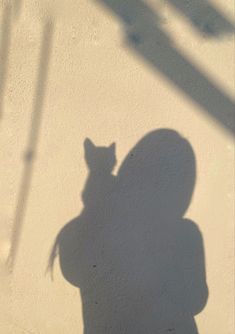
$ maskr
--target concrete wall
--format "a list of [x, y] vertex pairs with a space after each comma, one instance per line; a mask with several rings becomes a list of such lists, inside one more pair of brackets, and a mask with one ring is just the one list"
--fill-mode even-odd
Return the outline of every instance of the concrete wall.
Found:
[[[83, 1], [22, 0], [1, 2], [0, 81], [0, 173], [1, 177], [0, 228], [1, 293], [0, 298], [0, 333], [40, 333], [46, 334], [83, 333], [132, 333], [164, 333], [170, 330], [175, 333], [232, 334], [234, 329], [234, 287], [233, 272], [234, 250], [234, 152], [232, 129], [234, 81], [233, 1], [214, 0], [209, 2], [159, 1], [128, 1], [116, 3], [110, 0], [96, 1]], [[59, 257], [51, 258], [50, 267], [54, 262], [54, 281], [46, 271], [51, 249], [60, 231], [57, 241]], [[114, 149], [104, 150], [84, 145], [85, 138], [90, 138], [95, 145], [107, 147], [115, 142], [116, 164], [112, 174]], [[64, 225], [80, 214], [79, 218], [62, 230]], [[77, 243], [81, 255], [75, 256]], [[92, 176], [86, 184], [89, 168]], [[186, 278], [182, 284], [181, 274]]]

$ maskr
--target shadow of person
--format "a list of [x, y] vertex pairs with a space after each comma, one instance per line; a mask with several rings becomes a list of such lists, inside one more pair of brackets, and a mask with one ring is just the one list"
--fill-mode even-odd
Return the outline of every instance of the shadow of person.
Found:
[[195, 223], [183, 217], [189, 205], [195, 182], [195, 157], [189, 142], [173, 130], [161, 129], [147, 134], [129, 153], [122, 164], [116, 177], [111, 173], [116, 161], [114, 144], [107, 148], [97, 147], [89, 140], [85, 140], [85, 158], [89, 169], [89, 173], [83, 194], [84, 208], [80, 216], [71, 221], [59, 232], [50, 256], [49, 267], [52, 271], [54, 260], [58, 252], [61, 271], [66, 280], [75, 286], [80, 288], [83, 306], [84, 334], [161, 334], [165, 333], [184, 334], [194, 334], [198, 333], [194, 318], [205, 306], [208, 296], [208, 291], [206, 281], [203, 242], [201, 234]]

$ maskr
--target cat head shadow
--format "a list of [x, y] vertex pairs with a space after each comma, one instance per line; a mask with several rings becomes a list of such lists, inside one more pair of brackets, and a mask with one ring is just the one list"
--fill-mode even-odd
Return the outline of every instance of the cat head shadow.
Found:
[[116, 164], [116, 159], [115, 152], [116, 144], [112, 143], [109, 147], [97, 146], [88, 138], [86, 138], [84, 142], [85, 160], [89, 170], [95, 172], [97, 171], [107, 173], [111, 173], [113, 170]]

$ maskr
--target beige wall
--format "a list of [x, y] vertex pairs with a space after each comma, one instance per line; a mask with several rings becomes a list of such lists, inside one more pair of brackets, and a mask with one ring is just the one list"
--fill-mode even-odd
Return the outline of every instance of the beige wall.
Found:
[[[83, 205], [81, 196], [87, 174], [87, 168], [84, 160], [83, 143], [87, 136], [98, 145], [108, 146], [115, 140], [117, 160], [116, 172], [131, 148], [145, 135], [154, 129], [169, 128], [177, 131], [191, 143], [196, 157], [197, 173], [195, 189], [189, 208], [185, 215], [197, 224], [203, 237], [205, 250], [207, 283], [209, 288], [209, 298], [204, 310], [195, 317], [199, 334], [232, 334], [234, 329], [234, 283], [233, 279], [234, 241], [234, 148], [232, 135], [224, 115], [229, 109], [234, 91], [234, 45], [231, 33], [209, 38], [191, 25], [182, 13], [165, 1], [147, 1], [161, 18], [158, 28], [171, 40], [171, 45], [201, 73], [199, 79], [188, 67], [176, 68], [172, 64], [177, 57], [169, 60], [169, 66], [149, 62], [148, 55], [138, 46], [131, 46], [120, 18], [100, 1], [51, 1], [21, 0], [17, 11], [9, 9], [7, 0], [1, 6], [1, 73], [0, 168], [1, 181], [0, 220], [0, 252], [2, 284], [3, 290], [0, 295], [0, 333], [16, 333], [71, 334], [84, 332], [80, 291], [64, 280], [56, 260], [54, 282], [45, 273], [49, 253], [58, 231], [82, 210]], [[214, 0], [210, 2], [228, 19], [232, 21], [233, 1]], [[209, 103], [199, 102], [204, 97], [203, 92], [195, 93], [197, 84], [202, 82], [208, 90]], [[24, 159], [25, 150], [32, 148], [37, 152], [32, 161]], [[10, 273], [5, 264], [10, 251], [14, 260]], [[142, 37], [152, 38], [154, 32], [145, 30]], [[185, 77], [185, 87], [180, 86], [184, 79], [173, 80], [176, 76]], [[224, 100], [221, 104], [222, 111], [218, 106], [218, 98]], [[158, 31], [160, 43], [165, 40]], [[169, 68], [169, 76], [165, 67]]]

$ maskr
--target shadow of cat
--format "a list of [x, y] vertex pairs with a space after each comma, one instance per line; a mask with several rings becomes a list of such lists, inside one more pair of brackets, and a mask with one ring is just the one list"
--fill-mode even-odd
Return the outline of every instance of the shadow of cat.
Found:
[[195, 223], [183, 217], [190, 203], [196, 177], [195, 158], [191, 145], [174, 130], [162, 129], [147, 134], [129, 153], [122, 164], [116, 177], [111, 173], [116, 162], [114, 144], [107, 148], [97, 147], [87, 138], [84, 143], [86, 161], [89, 169], [89, 173], [83, 194], [84, 209], [80, 215], [62, 228], [57, 237], [49, 261], [49, 269], [52, 269], [55, 258], [58, 252], [62, 274], [69, 283], [80, 288], [83, 306], [84, 334], [125, 334], [151, 334], [155, 333], [194, 334], [198, 333], [194, 318], [205, 306], [208, 296], [208, 291], [206, 281], [203, 242], [201, 234]]

